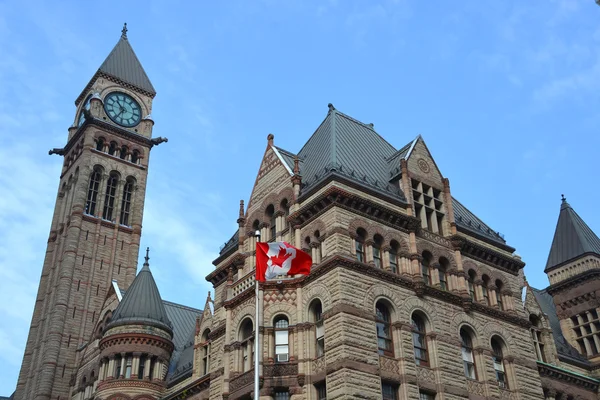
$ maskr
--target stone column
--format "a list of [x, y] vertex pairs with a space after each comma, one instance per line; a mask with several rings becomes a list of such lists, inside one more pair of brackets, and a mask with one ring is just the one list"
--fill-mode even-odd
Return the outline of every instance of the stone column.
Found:
[[483, 281], [482, 279], [478, 279], [473, 282], [475, 295], [476, 300], [481, 304], [485, 304], [485, 299], [483, 295]]
[[126, 353], [121, 353], [121, 363], [120, 376], [117, 378], [124, 378], [125, 374], [126, 360]]
[[373, 241], [369, 240], [365, 240], [364, 246], [364, 250], [365, 258], [364, 262], [367, 263], [373, 264], [374, 263], [373, 254]]
[[114, 355], [113, 355], [109, 357], [108, 368], [107, 374], [106, 378], [119, 378], [114, 376], [115, 370], [115, 360]]
[[430, 266], [430, 273], [431, 285], [435, 287], [440, 288], [441, 286], [439, 276], [441, 267], [439, 263], [435, 262], [437, 263], [432, 263]]
[[132, 364], [131, 377], [134, 377], [138, 378], [138, 372], [139, 370], [141, 353], [136, 351], [133, 355]]
[[152, 378], [150, 375], [150, 371], [151, 359], [149, 354], [145, 361], [144, 370], [144, 374], [143, 378], [147, 380], [151, 380]]
[[494, 307], [497, 306], [496, 293], [497, 289], [496, 286], [492, 285], [491, 285], [489, 286], [488, 287], [488, 295], [490, 302], [490, 306]]

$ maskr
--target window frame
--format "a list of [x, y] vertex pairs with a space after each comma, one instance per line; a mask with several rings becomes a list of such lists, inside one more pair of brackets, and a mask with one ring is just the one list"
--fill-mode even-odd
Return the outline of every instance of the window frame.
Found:
[[493, 337], [491, 341], [492, 353], [492, 361], [493, 363], [496, 381], [498, 382], [498, 386], [503, 389], [508, 389], [508, 382], [505, 363], [504, 364], [503, 345], [496, 337]]
[[95, 168], [90, 176], [90, 180], [88, 186], [88, 191], [84, 213], [87, 215], [95, 216], [96, 214], [97, 201], [98, 201], [99, 188], [102, 178], [102, 173], [100, 169]]
[[[273, 322], [274, 340], [274, 358], [276, 363], [284, 363], [289, 362], [290, 355], [289, 336], [289, 319], [284, 315], [279, 315], [274, 318]], [[287, 361], [278, 361], [278, 354], [283, 354], [287, 355]], [[280, 342], [285, 336], [285, 343]], [[278, 335], [279, 332], [282, 335]]]
[[116, 191], [118, 186], [119, 176], [115, 173], [111, 173], [108, 178], [106, 184], [106, 188], [102, 215], [102, 219], [113, 222], [113, 212], [115, 211]]
[[[427, 336], [426, 323], [424, 318], [420, 315], [414, 312], [411, 317], [412, 335], [413, 348], [414, 354], [415, 364], [419, 366], [430, 367], [429, 353], [428, 351]], [[423, 353], [425, 356], [423, 359]], [[420, 324], [417, 322], [418, 320]]]
[[[475, 355], [473, 351], [473, 335], [466, 328], [462, 327], [459, 332], [461, 340], [461, 357], [462, 357], [464, 373], [466, 378], [474, 380], [477, 380], [477, 376], [476, 363]], [[470, 357], [469, 361], [466, 356]]]
[[[375, 316], [377, 340], [378, 351], [379, 355], [382, 355], [390, 357], [394, 357], [394, 348], [393, 333], [391, 323], [391, 316], [390, 307], [381, 300], [376, 303], [375, 310]], [[385, 347], [380, 346], [385, 342]]]

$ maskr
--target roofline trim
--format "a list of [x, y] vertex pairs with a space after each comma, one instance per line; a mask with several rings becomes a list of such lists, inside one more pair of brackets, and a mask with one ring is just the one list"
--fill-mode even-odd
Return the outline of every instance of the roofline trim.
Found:
[[594, 252], [586, 252], [562, 262], [551, 267], [546, 267], [544, 270], [545, 274], [546, 273], [559, 268], [576, 260], [587, 256], [593, 255], [599, 257], [600, 257], [600, 254], [598, 254]]
[[279, 152], [279, 151], [276, 146], [271, 146], [271, 147], [279, 159], [282, 164], [283, 164], [290, 175], [291, 176], [293, 176], [293, 172], [287, 164]]

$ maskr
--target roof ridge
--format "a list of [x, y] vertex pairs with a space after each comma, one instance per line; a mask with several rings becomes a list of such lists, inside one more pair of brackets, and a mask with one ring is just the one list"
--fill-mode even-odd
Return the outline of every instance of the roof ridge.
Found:
[[203, 309], [198, 309], [194, 307], [183, 305], [178, 303], [170, 302], [172, 301], [163, 300], [163, 304], [168, 304], [168, 305], [177, 307], [182, 309], [186, 309], [192, 311], [197, 311], [201, 313], [203, 312]]

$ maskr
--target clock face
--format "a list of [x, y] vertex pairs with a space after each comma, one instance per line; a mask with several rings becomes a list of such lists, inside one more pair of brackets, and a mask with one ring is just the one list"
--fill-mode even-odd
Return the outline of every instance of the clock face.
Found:
[[140, 122], [141, 116], [141, 110], [139, 104], [130, 96], [126, 94], [118, 92], [114, 92], [107, 95], [104, 101], [104, 107], [107, 114], [111, 120], [120, 125], [127, 127], [131, 127], [135, 126]]
[[82, 125], [85, 120], [85, 118], [83, 110], [90, 110], [90, 104], [92, 95], [89, 95], [86, 99], [81, 109], [79, 116], [78, 123], [78, 127]]

